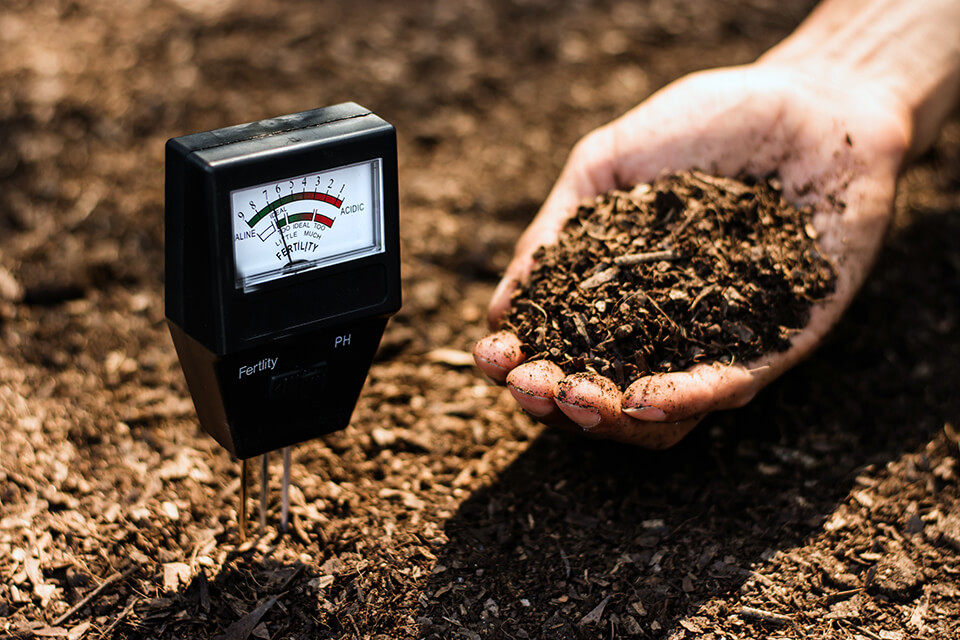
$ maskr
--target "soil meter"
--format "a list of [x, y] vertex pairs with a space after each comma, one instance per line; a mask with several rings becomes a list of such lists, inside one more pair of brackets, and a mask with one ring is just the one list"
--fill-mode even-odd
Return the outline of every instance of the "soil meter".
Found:
[[[348, 423], [390, 315], [401, 307], [400, 286], [396, 136], [393, 126], [353, 102], [295, 114], [171, 139], [166, 146], [165, 279], [166, 313], [171, 333], [202, 427], [243, 463], [252, 456], [264, 454], [342, 428]], [[289, 452], [285, 450], [284, 507], [286, 503]], [[261, 520], [265, 503], [261, 492]]]

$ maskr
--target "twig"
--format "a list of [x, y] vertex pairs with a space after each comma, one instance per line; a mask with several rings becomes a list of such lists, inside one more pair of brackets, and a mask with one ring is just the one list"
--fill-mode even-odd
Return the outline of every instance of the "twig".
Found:
[[[722, 267], [725, 271], [729, 271], [731, 268], [729, 262], [717, 244], [714, 244], [715, 256], [718, 260], [724, 266]], [[722, 226], [722, 223], [718, 220], [718, 227], [720, 231], [721, 237], [726, 235], [725, 231]]]
[[702, 300], [715, 291], [719, 288], [717, 284], [709, 284], [701, 290], [691, 303], [688, 310], [692, 311]]
[[125, 618], [133, 609], [140, 599], [139, 597], [134, 597], [131, 601], [111, 624], [106, 629], [101, 632], [101, 638], [107, 638], [112, 632]]
[[872, 640], [882, 640], [881, 636], [875, 634], [867, 629], [866, 629], [861, 626], [857, 625], [853, 627], [859, 632], [866, 636]]
[[697, 181], [720, 190], [734, 195], [739, 196], [747, 192], [747, 188], [735, 182], [722, 178], [718, 178], [710, 175], [703, 172], [694, 170], [689, 173], [690, 177]]
[[760, 582], [768, 586], [776, 586], [776, 584], [773, 580], [768, 577], [761, 574], [755, 571], [748, 571], [749, 575], [753, 578]]
[[619, 271], [618, 267], [609, 267], [583, 280], [579, 285], [580, 288], [586, 290], [596, 287], [611, 281], [618, 275]]
[[534, 308], [542, 314], [545, 322], [550, 318], [547, 313], [540, 305], [535, 302], [531, 300], [526, 300], [522, 303]]
[[616, 257], [613, 261], [616, 266], [632, 266], [645, 263], [666, 260], [674, 260], [680, 257], [671, 250], [661, 250], [657, 251], [629, 254]]
[[901, 543], [913, 543], [907, 539], [898, 531], [893, 527], [885, 523], [878, 523], [877, 527], [882, 531], [892, 538]]
[[275, 591], [275, 593], [282, 593], [288, 589], [294, 581], [300, 574], [303, 570], [305, 565], [298, 563], [295, 569], [291, 575], [287, 577], [284, 581]]
[[135, 565], [129, 568], [122, 573], [116, 573], [107, 578], [99, 585], [67, 611], [52, 622], [51, 626], [55, 627], [59, 626], [80, 610], [114, 583], [128, 577], [139, 567]]
[[573, 323], [578, 334], [583, 338], [587, 345], [588, 349], [592, 350], [593, 344], [586, 327], [586, 323], [581, 313], [574, 313], [572, 316]]
[[824, 597], [827, 603], [831, 603], [865, 591], [863, 587], [859, 587], [857, 588], [826, 594]]
[[312, 541], [303, 529], [300, 519], [295, 512], [291, 520], [292, 528], [295, 535], [306, 545], [310, 545]]
[[740, 611], [740, 615], [745, 617], [757, 619], [764, 622], [780, 624], [792, 624], [794, 619], [790, 616], [770, 612], [756, 608], [747, 606], [743, 606]]
[[693, 200], [688, 207], [688, 211], [683, 221], [672, 230], [669, 237], [664, 241], [660, 243], [660, 246], [664, 246], [667, 242], [671, 242], [676, 238], [693, 222], [700, 217], [701, 212], [705, 209]]
[[662, 316], [668, 320], [668, 321], [674, 328], [677, 331], [685, 338], [687, 337], [685, 329], [676, 323], [669, 315], [665, 313], [662, 309], [649, 295], [646, 299], [646, 302], [649, 302]]

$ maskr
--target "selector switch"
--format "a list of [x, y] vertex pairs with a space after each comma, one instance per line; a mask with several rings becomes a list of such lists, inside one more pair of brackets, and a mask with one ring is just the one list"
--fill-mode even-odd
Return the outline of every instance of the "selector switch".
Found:
[[312, 366], [274, 375], [270, 381], [269, 398], [277, 400], [303, 400], [315, 398], [322, 392], [325, 385], [327, 363], [319, 363]]

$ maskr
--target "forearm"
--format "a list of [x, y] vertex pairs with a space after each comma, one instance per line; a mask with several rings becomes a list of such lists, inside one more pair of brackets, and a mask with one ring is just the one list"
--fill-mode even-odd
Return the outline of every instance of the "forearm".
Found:
[[761, 57], [759, 63], [798, 66], [820, 76], [837, 78], [853, 86], [863, 86], [872, 96], [865, 93], [865, 99], [877, 98], [890, 101], [890, 106], [899, 111], [910, 140], [909, 156], [917, 155], [933, 142], [943, 121], [960, 99], [960, 0], [824, 0], [793, 34]]

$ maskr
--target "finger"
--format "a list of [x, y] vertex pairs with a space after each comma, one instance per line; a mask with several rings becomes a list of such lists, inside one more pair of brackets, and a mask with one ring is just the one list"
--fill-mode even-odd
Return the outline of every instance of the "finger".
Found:
[[629, 428], [623, 428], [605, 437], [618, 441], [648, 449], [665, 450], [675, 445], [682, 439], [702, 420], [703, 415], [681, 421], [656, 423], [636, 421], [640, 424], [633, 425]]
[[534, 265], [533, 253], [540, 247], [555, 244], [564, 222], [575, 210], [582, 198], [577, 193], [575, 185], [561, 176], [554, 189], [533, 221], [518, 240], [513, 257], [491, 298], [488, 316], [489, 325], [493, 328], [497, 328], [503, 316], [510, 307], [513, 293], [527, 278]]
[[567, 377], [558, 382], [555, 392], [555, 402], [562, 412], [572, 421], [581, 427], [588, 436], [609, 439], [653, 449], [664, 449], [674, 445], [681, 439], [698, 423], [702, 416], [694, 416], [678, 422], [647, 422], [635, 419], [624, 413], [621, 408], [621, 392], [613, 381], [593, 373], [579, 373]]
[[555, 400], [561, 411], [569, 418], [587, 431], [596, 430], [597, 435], [601, 435], [621, 419], [621, 394], [613, 381], [593, 373], [576, 373], [558, 382], [555, 392]]
[[632, 383], [623, 395], [622, 409], [625, 414], [637, 419], [653, 422], [675, 422], [713, 411], [743, 406], [754, 396], [761, 385], [761, 381], [754, 373], [742, 366], [736, 365], [703, 364], [686, 371], [649, 375]]
[[488, 326], [493, 330], [499, 329], [503, 318], [511, 306], [511, 300], [514, 292], [532, 268], [532, 261], [529, 257], [519, 258], [514, 259], [496, 288], [491, 298], [488, 309]]
[[500, 331], [484, 337], [476, 344], [473, 352], [475, 363], [484, 373], [498, 383], [503, 383], [506, 379], [508, 373], [524, 361], [525, 357], [522, 352], [520, 339], [514, 334], [504, 331]]
[[552, 423], [563, 415], [554, 400], [553, 392], [557, 384], [565, 375], [557, 364], [544, 360], [536, 360], [519, 365], [508, 373], [506, 380], [507, 387], [519, 405], [529, 414], [543, 422]]

